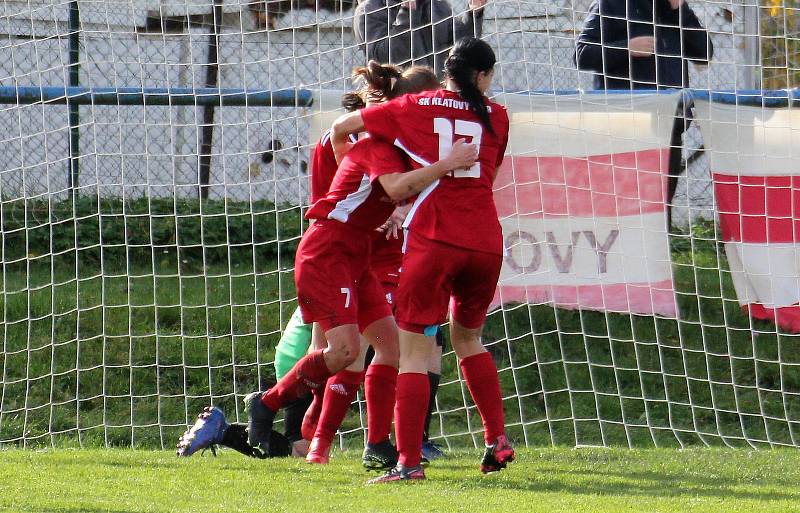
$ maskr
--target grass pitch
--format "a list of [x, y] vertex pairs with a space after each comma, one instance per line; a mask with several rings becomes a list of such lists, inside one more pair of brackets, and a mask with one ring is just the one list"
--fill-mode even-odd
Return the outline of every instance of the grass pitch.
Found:
[[337, 453], [328, 467], [310, 466], [296, 459], [256, 461], [226, 450], [216, 459], [208, 454], [180, 460], [169, 451], [105, 450], [10, 450], [0, 451], [0, 511], [27, 512], [257, 512], [373, 512], [461, 511], [478, 512], [684, 512], [777, 512], [800, 511], [800, 453], [794, 450], [751, 451], [726, 449], [652, 450], [546, 448], [519, 451], [519, 461], [502, 473], [483, 477], [477, 470], [478, 450], [463, 450], [429, 467], [427, 482], [365, 487], [364, 481], [372, 475], [363, 471], [356, 451]]

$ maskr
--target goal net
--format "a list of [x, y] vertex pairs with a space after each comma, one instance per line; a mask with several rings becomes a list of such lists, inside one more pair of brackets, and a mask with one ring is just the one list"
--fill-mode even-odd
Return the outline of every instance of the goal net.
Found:
[[[350, 70], [366, 59], [353, 36], [352, 1], [116, 0], [7, 0], [0, 10], [0, 227], [2, 266], [0, 277], [0, 446], [84, 445], [170, 447], [206, 404], [218, 405], [232, 421], [246, 421], [242, 396], [274, 382], [274, 348], [296, 304], [293, 276], [294, 251], [306, 225], [309, 149], [337, 113], [340, 93], [350, 88]], [[714, 42], [714, 56], [708, 66], [688, 65], [691, 90], [615, 94], [591, 91], [593, 76], [575, 69], [575, 41], [591, 8], [588, 0], [555, 1], [488, 0], [481, 32], [499, 56], [491, 95], [509, 107], [512, 124], [508, 155], [498, 174], [495, 193], [508, 250], [494, 307], [487, 320], [483, 341], [498, 363], [510, 436], [523, 444], [658, 446], [714, 445], [753, 446], [796, 445], [800, 420], [800, 352], [798, 348], [800, 288], [800, 183], [794, 173], [800, 129], [793, 93], [780, 89], [796, 85], [797, 18], [782, 4], [692, 0], [690, 5]], [[446, 346], [431, 436], [450, 446], [481, 443], [481, 424], [450, 348]], [[357, 446], [363, 434], [365, 407], [359, 399], [341, 431], [341, 444]], [[467, 11], [466, 1], [450, 1], [457, 17]]]

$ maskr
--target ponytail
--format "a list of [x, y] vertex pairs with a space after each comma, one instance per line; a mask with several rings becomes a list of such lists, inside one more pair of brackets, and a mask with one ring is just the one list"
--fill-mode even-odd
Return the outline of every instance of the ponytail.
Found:
[[353, 112], [361, 109], [367, 106], [364, 100], [361, 95], [356, 92], [349, 92], [342, 95], [341, 106], [348, 112]]
[[484, 96], [476, 85], [476, 77], [479, 72], [488, 72], [492, 70], [496, 61], [494, 53], [490, 46], [482, 40], [472, 37], [468, 37], [460, 40], [456, 43], [445, 62], [445, 72], [448, 78], [458, 86], [460, 96], [464, 99], [479, 118], [484, 128], [489, 132], [494, 134]]
[[413, 66], [403, 71], [397, 66], [390, 64], [381, 64], [375, 61], [370, 61], [367, 66], [354, 68], [352, 77], [355, 82], [360, 83], [355, 91], [344, 94], [342, 98], [342, 107], [351, 112], [366, 107], [368, 103], [380, 103], [407, 94], [418, 93], [422, 91], [440, 89], [441, 85], [435, 74], [430, 68], [423, 66]]
[[357, 90], [357, 94], [361, 97], [364, 103], [369, 102], [380, 102], [393, 97], [392, 92], [398, 80], [402, 77], [402, 72], [400, 68], [391, 64], [381, 64], [376, 61], [372, 60], [368, 62], [367, 66], [355, 68], [352, 75], [353, 79], [362, 82], [361, 87]]

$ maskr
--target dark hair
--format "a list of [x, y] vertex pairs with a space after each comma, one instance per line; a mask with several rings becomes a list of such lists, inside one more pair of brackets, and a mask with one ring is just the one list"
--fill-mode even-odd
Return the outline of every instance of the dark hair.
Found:
[[459, 94], [470, 106], [480, 119], [482, 124], [490, 133], [494, 133], [483, 95], [476, 85], [476, 77], [479, 72], [488, 72], [493, 69], [496, 62], [496, 57], [490, 45], [479, 39], [472, 37], [467, 37], [457, 41], [445, 62], [445, 72], [447, 77], [459, 87]]
[[353, 79], [361, 82], [360, 87], [353, 92], [345, 93], [342, 98], [342, 107], [351, 112], [365, 107], [367, 101], [380, 102], [393, 99], [405, 94], [422, 92], [426, 90], [437, 89], [442, 87], [435, 74], [430, 68], [423, 66], [413, 66], [404, 71], [392, 64], [381, 64], [375, 61], [369, 61], [368, 66], [355, 68], [352, 75]]
[[433, 70], [426, 66], [411, 66], [403, 72], [401, 77], [396, 83], [388, 99], [395, 98], [407, 94], [412, 94], [419, 93], [424, 91], [441, 89], [442, 85], [440, 81]]

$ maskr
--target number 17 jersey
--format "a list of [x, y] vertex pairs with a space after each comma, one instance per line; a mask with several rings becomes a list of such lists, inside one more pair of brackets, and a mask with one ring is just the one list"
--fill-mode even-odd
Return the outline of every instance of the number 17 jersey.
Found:
[[503, 254], [502, 233], [492, 193], [492, 186], [498, 167], [502, 162], [508, 140], [509, 120], [506, 110], [503, 106], [485, 99], [494, 134], [482, 126], [478, 116], [456, 91], [439, 90], [403, 96], [392, 101], [363, 109], [361, 115], [370, 137], [393, 144], [405, 152], [417, 168], [429, 165], [447, 156], [454, 141], [462, 139], [479, 147], [479, 160], [469, 170], [457, 170], [439, 179], [419, 194], [406, 220], [409, 230], [426, 238], [468, 249], [498, 254]]

